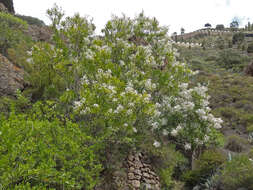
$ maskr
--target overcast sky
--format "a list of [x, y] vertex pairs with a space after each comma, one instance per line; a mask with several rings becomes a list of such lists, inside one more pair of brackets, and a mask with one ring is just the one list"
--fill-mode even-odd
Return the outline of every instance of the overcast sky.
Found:
[[179, 34], [181, 27], [185, 28], [186, 32], [189, 32], [203, 27], [205, 23], [209, 22], [214, 27], [218, 24], [223, 24], [227, 27], [234, 17], [240, 18], [242, 25], [245, 25], [248, 21], [253, 22], [253, 0], [123, 0], [49, 0], [14, 0], [14, 5], [16, 13], [32, 16], [39, 18], [48, 24], [49, 21], [46, 15], [46, 10], [52, 7], [54, 3], [63, 8], [67, 16], [70, 16], [77, 12], [84, 16], [87, 15], [92, 17], [97, 28], [97, 32], [99, 33], [101, 29], [110, 18], [112, 14], [119, 15], [123, 13], [132, 18], [143, 10], [146, 15], [149, 16], [156, 17], [162, 25], [170, 26], [169, 33], [178, 32]]

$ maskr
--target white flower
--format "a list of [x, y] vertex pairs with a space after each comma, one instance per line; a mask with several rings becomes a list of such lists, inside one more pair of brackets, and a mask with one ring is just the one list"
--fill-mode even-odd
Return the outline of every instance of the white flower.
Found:
[[176, 135], [177, 137], [178, 131], [175, 129], [174, 129], [171, 131], [171, 135], [175, 137]]
[[215, 129], [221, 129], [222, 127], [219, 123], [215, 123], [214, 126]]
[[144, 99], [144, 101], [149, 102], [151, 100], [151, 96], [152, 95], [148, 94], [147, 95]]
[[124, 66], [125, 65], [124, 61], [120, 60], [119, 62], [120, 66]]
[[127, 115], [128, 115], [132, 114], [132, 110], [130, 109], [128, 110], [127, 111]]
[[132, 103], [129, 103], [130, 108], [131, 107], [134, 107], [135, 105], [135, 104], [131, 102]]
[[111, 74], [113, 72], [109, 69], [108, 68], [107, 73]]
[[155, 104], [156, 108], [160, 108], [161, 106], [161, 104], [157, 103]]
[[98, 104], [94, 104], [93, 106], [98, 108], [100, 106]]
[[82, 102], [80, 101], [74, 101], [74, 109], [78, 109], [82, 104]]
[[188, 83], [182, 83], [178, 86], [182, 89], [187, 89], [188, 87]]
[[90, 108], [88, 107], [85, 108], [85, 109], [80, 112], [80, 114], [84, 115], [85, 114], [89, 112], [90, 112]]
[[152, 130], [153, 130], [157, 129], [159, 125], [158, 122], [155, 122], [151, 124], [152, 128]]
[[181, 124], [180, 126], [179, 124], [176, 128], [177, 131], [181, 130], [182, 128]]
[[154, 115], [155, 117], [159, 117], [161, 114], [161, 112], [157, 110], [155, 110]]
[[120, 104], [119, 104], [115, 111], [114, 112], [114, 113], [118, 113], [124, 109], [124, 107]]
[[206, 114], [205, 110], [201, 109], [198, 109], [197, 111], [196, 109], [196, 113], [201, 117], [205, 115]]
[[164, 136], [167, 136], [169, 132], [165, 129], [163, 129], [163, 132], [162, 132]]
[[189, 143], [185, 143], [184, 147], [186, 151], [187, 150], [190, 150], [191, 148], [191, 144]]
[[123, 92], [119, 95], [121, 96], [125, 96], [125, 92]]
[[204, 137], [204, 141], [207, 142], [208, 141], [210, 137], [206, 135]]
[[103, 70], [102, 69], [98, 69], [98, 73], [103, 73]]
[[133, 129], [134, 133], [137, 133], [137, 130], [134, 126]]
[[129, 125], [126, 123], [124, 123], [124, 127], [127, 127]]
[[161, 145], [161, 143], [155, 140], [153, 144], [156, 148], [160, 147]]
[[175, 112], [176, 112], [180, 111], [181, 107], [180, 105], [177, 105], [173, 108]]
[[151, 79], [147, 79], [145, 83], [145, 87], [148, 89], [152, 89], [152, 84]]

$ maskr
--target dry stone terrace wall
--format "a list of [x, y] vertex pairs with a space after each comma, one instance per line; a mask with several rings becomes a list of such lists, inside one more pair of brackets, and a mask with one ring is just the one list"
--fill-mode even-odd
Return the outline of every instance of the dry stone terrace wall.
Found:
[[127, 171], [128, 171], [127, 175], [128, 179], [128, 183], [131, 189], [134, 190], [138, 190], [142, 187], [146, 189], [155, 190], [160, 190], [161, 188], [160, 181], [159, 183], [159, 178], [153, 170], [151, 165], [145, 162], [144, 155], [141, 153], [133, 153], [129, 155], [127, 161]]
[[[208, 29], [201, 29], [193, 32], [187, 33], [181, 35], [177, 35], [177, 39], [179, 40], [181, 39], [186, 40], [191, 38], [195, 38], [193, 37], [203, 34], [215, 36], [216, 35], [224, 35], [231, 34], [232, 32], [228, 30], [224, 30]], [[172, 37], [174, 41], [175, 39], [174, 35], [173, 37]]]

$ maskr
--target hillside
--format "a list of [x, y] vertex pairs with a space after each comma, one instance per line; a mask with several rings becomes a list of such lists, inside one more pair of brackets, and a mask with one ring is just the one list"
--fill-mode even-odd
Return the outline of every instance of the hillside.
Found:
[[201, 30], [172, 39], [168, 34], [168, 28], [160, 26], [157, 19], [148, 17], [142, 12], [133, 19], [124, 15], [120, 17], [114, 16], [107, 23], [99, 37], [95, 33], [95, 24], [87, 17], [82, 17], [78, 14], [71, 17], [65, 17], [61, 9], [56, 5], [47, 12], [52, 24], [48, 27], [40, 19], [22, 15], [15, 15], [13, 5], [6, 8], [6, 1], [0, 1], [0, 86], [0, 189], [30, 190], [34, 189], [71, 190], [144, 190], [253, 190], [253, 65], [252, 60], [253, 46], [245, 32], [217, 31], [210, 32]]

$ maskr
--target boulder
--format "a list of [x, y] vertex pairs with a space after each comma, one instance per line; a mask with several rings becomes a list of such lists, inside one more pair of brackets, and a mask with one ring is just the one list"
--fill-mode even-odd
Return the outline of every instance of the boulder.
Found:
[[17, 89], [21, 89], [20, 90], [24, 89], [25, 82], [24, 81], [24, 70], [16, 66], [10, 62], [7, 58], [0, 54], [0, 96], [14, 96], [15, 94]]
[[0, 4], [1, 2], [7, 9], [9, 13], [15, 14], [14, 5], [13, 4], [13, 0], [0, 0]]
[[44, 26], [40, 27], [42, 26], [33, 25], [29, 25], [27, 29], [23, 32], [28, 35], [31, 36], [34, 41], [44, 41], [49, 42], [51, 38], [53, 33], [51, 29], [47, 26]]
[[0, 3], [0, 12], [8, 12], [8, 10], [4, 5], [3, 3]]

